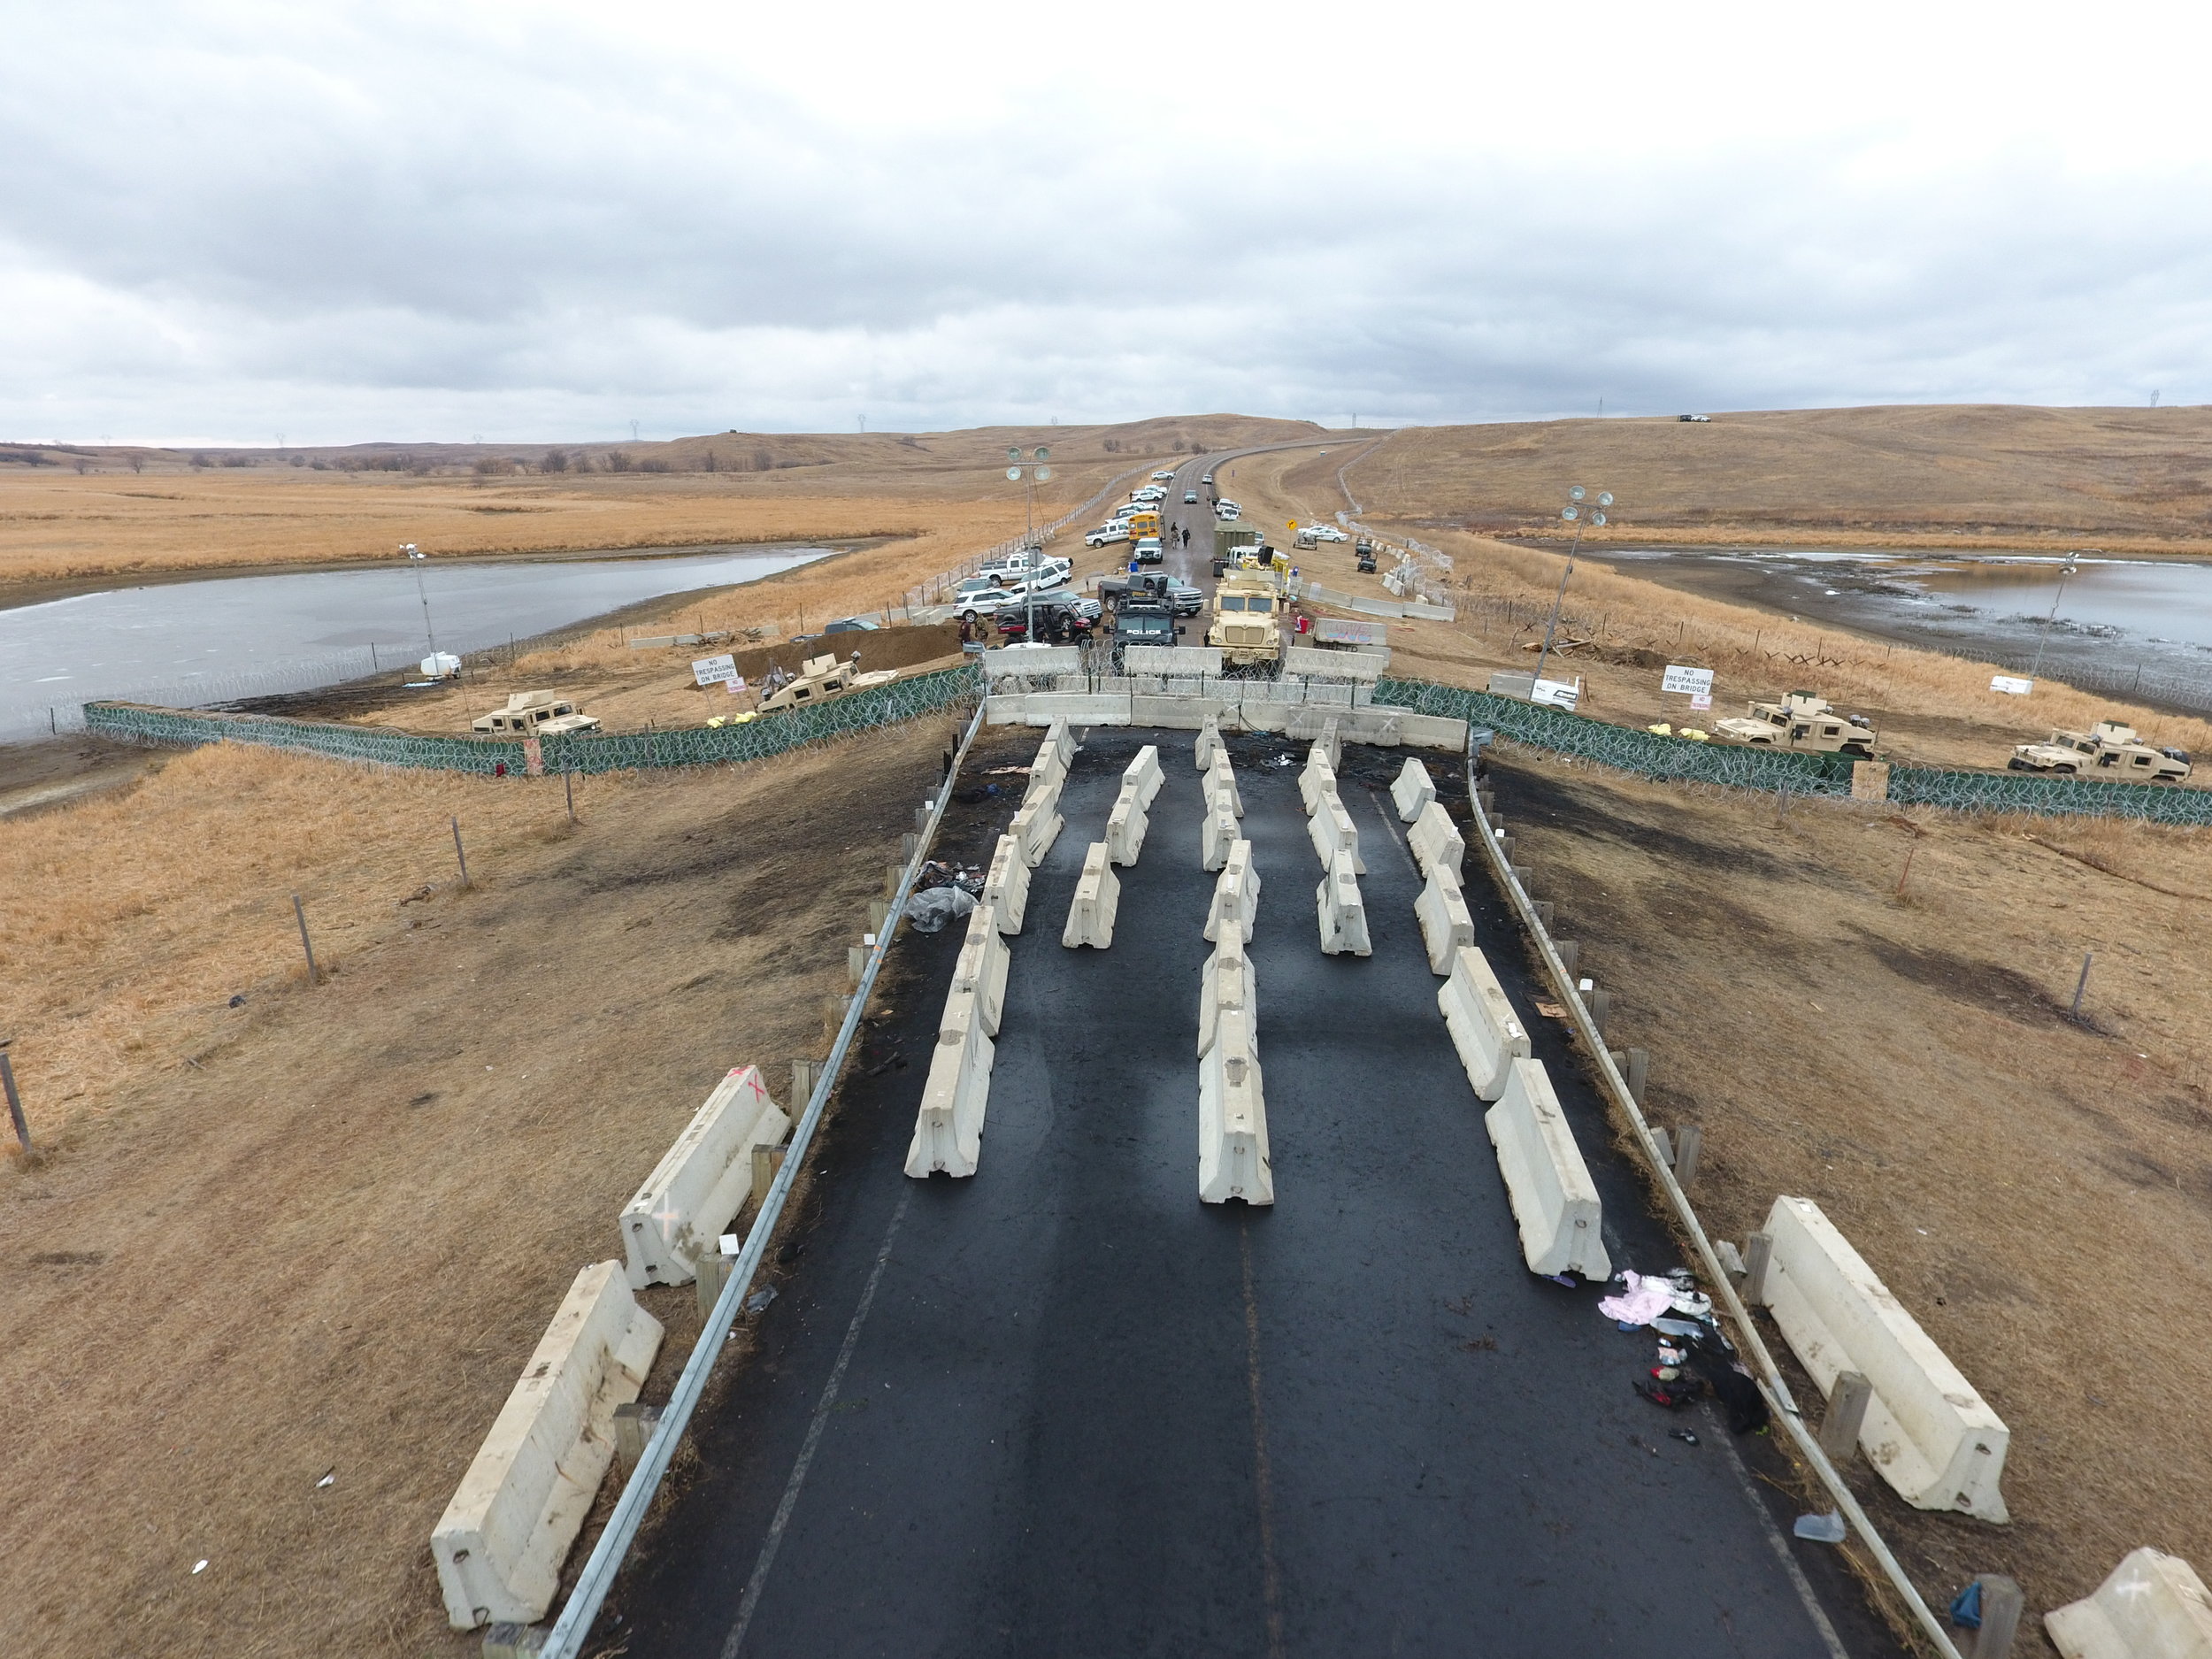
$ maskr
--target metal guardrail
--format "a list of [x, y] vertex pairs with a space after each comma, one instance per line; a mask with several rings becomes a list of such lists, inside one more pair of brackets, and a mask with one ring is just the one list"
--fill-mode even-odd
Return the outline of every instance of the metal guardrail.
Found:
[[785, 1159], [757, 1213], [712, 1310], [662, 1412], [658, 1425], [626, 1485], [541, 1651], [541, 1659], [577, 1659], [662, 1482], [764, 1256], [863, 1018], [870, 995], [909, 902], [919, 868], [929, 854], [962, 764], [982, 722], [980, 707], [971, 718], [949, 771], [943, 778], [913, 856], [907, 864], [831, 1050], [793, 1135]]
[[1658, 1147], [1650, 1126], [1605, 1041], [1529, 895], [1502, 852], [1479, 792], [1471, 753], [1466, 762], [1471, 810], [1493, 879], [1509, 899], [1528, 937], [1536, 944], [1546, 975], [1571, 1022], [1609, 1102], [1629, 1125], [1637, 1149], [1697, 1253], [1705, 1280], [1737, 1332], [1739, 1348], [1754, 1359], [1761, 1373], [1754, 1378], [1773, 1414], [1828, 1492], [1846, 1522], [1868, 1550], [1913, 1619], [1942, 1659], [1963, 1659], [1948, 1631], [1929, 1607], [1805, 1422], [1769, 1348], [1719, 1259], [1694, 1208]]

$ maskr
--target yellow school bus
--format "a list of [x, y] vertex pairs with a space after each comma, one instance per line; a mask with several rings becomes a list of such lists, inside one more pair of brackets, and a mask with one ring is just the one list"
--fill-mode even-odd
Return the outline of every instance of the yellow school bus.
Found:
[[1133, 513], [1127, 520], [1130, 539], [1133, 543], [1147, 537], [1159, 538], [1163, 535], [1161, 513], [1147, 510]]

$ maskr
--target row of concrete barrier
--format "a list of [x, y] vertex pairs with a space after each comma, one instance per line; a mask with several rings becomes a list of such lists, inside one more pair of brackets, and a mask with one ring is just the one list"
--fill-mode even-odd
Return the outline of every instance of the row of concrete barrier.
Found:
[[1321, 949], [1326, 955], [1371, 956], [1371, 941], [1357, 878], [1367, 869], [1360, 853], [1358, 833], [1338, 793], [1334, 767], [1340, 756], [1341, 729], [1338, 719], [1329, 718], [1311, 744], [1300, 780], [1301, 796], [1308, 815], [1310, 838], [1324, 871], [1315, 894]]
[[1241, 837], [1236, 823], [1243, 810], [1230, 757], [1220, 743], [1217, 727], [1202, 728], [1194, 754], [1205, 775], [1207, 831], [1202, 849], [1203, 868], [1218, 872], [1202, 934], [1216, 946], [1202, 971], [1198, 1016], [1199, 1196], [1203, 1202], [1225, 1202], [1234, 1197], [1255, 1206], [1273, 1203], [1271, 1163], [1256, 1036], [1256, 978], [1247, 950], [1256, 916], [1260, 883], [1249, 841]]
[[[985, 718], [991, 725], [1022, 724], [1044, 727], [1062, 719], [1079, 726], [1148, 726], [1195, 731], [1211, 718], [1218, 728], [1281, 733], [1296, 740], [1306, 737], [1317, 706], [1286, 695], [1304, 686], [1255, 681], [1248, 695], [1224, 695], [1070, 691], [990, 695], [985, 701]], [[1383, 705], [1337, 706], [1329, 711], [1341, 721], [1342, 740], [1384, 747], [1403, 744], [1463, 751], [1469, 737], [1465, 721]]]

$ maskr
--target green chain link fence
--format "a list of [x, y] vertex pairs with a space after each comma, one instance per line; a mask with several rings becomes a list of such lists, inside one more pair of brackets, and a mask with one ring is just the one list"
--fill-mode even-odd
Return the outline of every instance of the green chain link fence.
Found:
[[[1657, 780], [1691, 780], [1806, 795], [1849, 795], [1854, 762], [1845, 757], [1699, 741], [1609, 725], [1591, 718], [1481, 692], [1420, 681], [1384, 679], [1377, 686], [1373, 702], [1466, 720], [1524, 743], [1588, 759]], [[2123, 817], [2182, 826], [2212, 825], [2212, 791], [2046, 775], [1947, 771], [1892, 765], [1886, 795], [1893, 803], [1982, 812]]]
[[[902, 722], [970, 702], [981, 695], [980, 676], [972, 667], [962, 666], [903, 679], [807, 708], [788, 710], [743, 724], [638, 733], [548, 737], [539, 741], [546, 772], [597, 773], [624, 770], [743, 763], [850, 733]], [[525, 742], [519, 739], [427, 736], [388, 729], [255, 716], [167, 710], [119, 703], [92, 703], [83, 708], [88, 733], [160, 747], [193, 747], [226, 739], [400, 768], [493, 773], [503, 765], [511, 774], [525, 771]]]

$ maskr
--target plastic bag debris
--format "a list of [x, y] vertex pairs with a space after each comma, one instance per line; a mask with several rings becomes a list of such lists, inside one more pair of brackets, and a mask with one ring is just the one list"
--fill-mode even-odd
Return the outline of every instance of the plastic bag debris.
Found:
[[1843, 1542], [1847, 1535], [1846, 1525], [1838, 1512], [1831, 1511], [1826, 1513], [1801, 1515], [1794, 1523], [1792, 1530], [1795, 1536], [1813, 1541], [1836, 1544]]
[[196, 1576], [204, 1571], [210, 1564], [209, 1559], [200, 1559], [191, 1570], [192, 1574]]
[[1952, 1600], [1948, 1611], [1950, 1621], [1956, 1627], [1977, 1630], [1982, 1627], [1982, 1586], [1979, 1578], [1971, 1582]]
[[1673, 1286], [1666, 1279], [1647, 1279], [1630, 1269], [1617, 1276], [1624, 1287], [1621, 1294], [1601, 1299], [1598, 1305], [1600, 1313], [1630, 1330], [1646, 1325], [1671, 1307], [1674, 1295]]
[[942, 930], [949, 922], [966, 916], [975, 909], [976, 897], [958, 886], [942, 886], [914, 894], [908, 902], [906, 915], [915, 932], [933, 934]]
[[1669, 1431], [1670, 1437], [1694, 1447], [1701, 1444], [1701, 1440], [1694, 1432], [1684, 1429], [1675, 1429]]
[[949, 887], [956, 887], [972, 896], [979, 897], [983, 890], [986, 872], [979, 866], [964, 866], [945, 861], [929, 860], [923, 863], [917, 873], [914, 890], [918, 893]]
[[743, 1305], [746, 1313], [757, 1314], [763, 1311], [776, 1299], [779, 1293], [773, 1286], [764, 1288], [749, 1296]]

